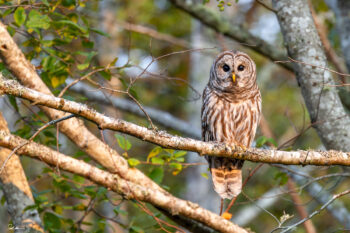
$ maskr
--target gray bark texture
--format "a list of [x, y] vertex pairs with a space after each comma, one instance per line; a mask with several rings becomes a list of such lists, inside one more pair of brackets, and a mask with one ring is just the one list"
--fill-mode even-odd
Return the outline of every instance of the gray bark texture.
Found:
[[[346, 151], [350, 151], [350, 119], [344, 109], [337, 92], [336, 88], [331, 86], [334, 82], [330, 74], [327, 70], [300, 63], [293, 63], [293, 68], [302, 92], [310, 117], [312, 123], [323, 143], [327, 149], [334, 149]], [[289, 56], [294, 59], [305, 63], [320, 67], [327, 67], [326, 57], [316, 29], [306, 0], [297, 0], [293, 1], [287, 0], [273, 0], [273, 6], [277, 11], [277, 15]]]
[[[14, 232], [18, 233], [23, 232], [43, 232], [41, 228], [35, 229], [35, 226], [41, 225], [41, 220], [39, 215], [36, 209], [23, 210], [29, 206], [34, 205], [34, 201], [29, 197], [21, 190], [16, 186], [11, 183], [3, 184], [0, 180], [5, 197], [7, 210], [11, 217], [13, 223], [13, 227]], [[9, 224], [9, 229], [12, 228]]]

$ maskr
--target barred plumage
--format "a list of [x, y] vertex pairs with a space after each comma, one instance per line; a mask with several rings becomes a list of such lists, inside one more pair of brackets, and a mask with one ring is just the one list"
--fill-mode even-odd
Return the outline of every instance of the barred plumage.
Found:
[[[218, 55], [211, 68], [209, 81], [203, 93], [202, 118], [202, 140], [207, 141], [214, 141], [238, 144], [242, 146], [249, 147], [254, 139], [257, 127], [260, 120], [261, 108], [261, 97], [260, 92], [256, 83], [256, 69], [255, 64], [247, 54], [236, 51], [226, 51]], [[241, 193], [242, 179], [241, 167], [243, 166], [243, 160], [232, 159], [221, 157], [206, 156], [212, 175], [215, 191], [223, 198], [231, 199]]]

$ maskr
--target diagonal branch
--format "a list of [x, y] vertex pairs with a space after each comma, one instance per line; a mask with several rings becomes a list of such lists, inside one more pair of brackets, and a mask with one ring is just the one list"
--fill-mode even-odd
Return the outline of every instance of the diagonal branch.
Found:
[[[178, 0], [170, 0], [174, 5], [199, 20], [204, 24], [216, 31], [226, 36], [239, 42], [247, 45], [253, 50], [267, 57], [272, 61], [281, 60], [287, 60], [287, 54], [285, 50], [276, 48], [276, 46], [272, 45], [257, 37], [253, 35], [246, 29], [241, 26], [234, 24], [227, 19], [221, 16], [219, 12], [215, 12], [201, 4], [192, 3], [192, 1]], [[292, 66], [289, 64], [279, 64], [291, 71], [292, 71]]]
[[0, 146], [3, 146], [12, 149], [22, 144], [26, 144], [18, 152], [18, 154], [27, 155], [51, 165], [57, 166], [61, 169], [84, 177], [92, 181], [97, 184], [101, 185], [122, 195], [128, 199], [134, 199], [147, 202], [155, 206], [165, 210], [175, 216], [183, 216], [192, 219], [221, 232], [248, 232], [231, 222], [226, 220], [194, 203], [177, 198], [168, 193], [147, 187], [125, 180], [116, 174], [112, 174], [106, 171], [102, 170], [82, 161], [73, 158], [53, 150], [47, 147], [34, 142], [30, 142], [17, 136], [15, 136], [3, 130], [0, 130]]
[[169, 148], [197, 152], [201, 155], [219, 156], [228, 157], [265, 163], [278, 163], [290, 165], [318, 165], [322, 166], [339, 165], [350, 166], [350, 153], [338, 151], [306, 151], [302, 150], [294, 151], [283, 151], [268, 149], [262, 149], [254, 148], [244, 149], [234, 145], [229, 145], [222, 143], [205, 142], [171, 135], [163, 131], [156, 131], [119, 119], [106, 116], [85, 105], [72, 101], [67, 100], [44, 94], [22, 86], [17, 82], [13, 80], [5, 80], [0, 74], [0, 92], [29, 100], [41, 105], [72, 113], [94, 122], [102, 129], [110, 129], [131, 135], [143, 140], [159, 145], [165, 148]]
[[[114, 173], [122, 174], [124, 178], [156, 189], [162, 190], [158, 185], [137, 169], [129, 169], [127, 161], [106, 144], [99, 139], [85, 127], [82, 121], [75, 118], [73, 118], [60, 123], [59, 130], [74, 142], [80, 149], [84, 151], [95, 160], [110, 171]], [[27, 60], [22, 52], [9, 34], [5, 25], [0, 22], [0, 57], [8, 69], [22, 84], [35, 90], [44, 93], [48, 95], [52, 95], [50, 89], [46, 86], [37, 73], [34, 66]], [[52, 119], [58, 119], [65, 116], [64, 112], [59, 111], [45, 107], [40, 107], [48, 117]]]

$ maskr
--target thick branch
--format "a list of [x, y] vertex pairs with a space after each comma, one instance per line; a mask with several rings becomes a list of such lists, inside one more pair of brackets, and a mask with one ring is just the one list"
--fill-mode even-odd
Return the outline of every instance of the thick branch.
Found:
[[[97, 168], [91, 165], [60, 153], [49, 148], [33, 142], [30, 142], [17, 151], [18, 154], [30, 156], [53, 166], [57, 166], [61, 169], [84, 177], [94, 182], [118, 193], [129, 199], [134, 199], [147, 202], [155, 206], [166, 210], [173, 215], [180, 215], [195, 220], [220, 232], [247, 232], [247, 231], [234, 224], [207, 210], [194, 203], [176, 198], [170, 194], [164, 192], [127, 181], [116, 174], [115, 175]], [[28, 141], [16, 136], [12, 135], [4, 130], [0, 130], [0, 145], [12, 149], [18, 146], [26, 143]]]
[[[204, 24], [216, 31], [224, 35], [241, 43], [248, 44], [251, 49], [265, 56], [273, 61], [287, 60], [287, 55], [285, 50], [276, 48], [276, 46], [269, 44], [263, 40], [253, 35], [246, 29], [238, 25], [234, 24], [225, 18], [222, 17], [219, 12], [215, 12], [201, 4], [192, 3], [192, 1], [178, 0], [170, 0], [174, 5], [199, 20]], [[289, 63], [279, 64], [292, 71], [292, 67]]]
[[[113, 96], [109, 96], [101, 92], [96, 91], [96, 89], [91, 87], [86, 84], [79, 82], [72, 86], [70, 90], [77, 92], [83, 95], [90, 100], [99, 102], [107, 105], [111, 105], [114, 107], [123, 111], [131, 113], [144, 118], [145, 115], [140, 108], [135, 102]], [[178, 131], [188, 136], [195, 138], [200, 138], [200, 130], [197, 129], [192, 125], [182, 120], [177, 118], [166, 112], [162, 111], [149, 107], [144, 107], [144, 109], [147, 113], [152, 119], [152, 121], [156, 122], [164, 126]], [[72, 80], [68, 80], [69, 84]]]
[[[191, 15], [197, 19], [202, 23], [206, 25], [216, 31], [223, 34], [228, 37], [232, 39], [247, 45], [253, 50], [263, 55], [268, 58], [272, 61], [284, 61], [288, 60], [286, 52], [282, 49], [274, 45], [270, 45], [261, 39], [253, 35], [246, 29], [237, 25], [231, 24], [233, 23], [221, 16], [219, 12], [215, 12], [206, 7], [201, 4], [197, 4], [192, 1], [178, 0], [170, 0], [174, 5]], [[341, 90], [339, 94], [342, 101], [347, 108], [350, 109], [349, 92], [343, 89], [338, 89]], [[277, 63], [290, 71], [293, 71], [293, 66], [289, 63]], [[344, 34], [348, 32], [348, 30], [343, 30]], [[304, 32], [304, 36], [308, 36], [308, 34]]]
[[[128, 165], [125, 159], [118, 154], [118, 152], [109, 147], [109, 146], [100, 140], [86, 128], [82, 121], [75, 118], [59, 123], [59, 130], [65, 134], [69, 138], [82, 150], [84, 151], [103, 166], [107, 168], [111, 172], [120, 174], [128, 180], [161, 190], [159, 186], [137, 169], [129, 169]], [[18, 78], [22, 84], [35, 90], [49, 95], [53, 94], [37, 74], [35, 68], [26, 58], [7, 31], [6, 26], [0, 22], [0, 57], [5, 64], [7, 69]], [[41, 109], [52, 119], [58, 119], [64, 117], [65, 113], [57, 110], [44, 107]]]
[[[35, 209], [28, 209], [26, 208], [35, 204], [33, 198], [27, 179], [24, 172], [19, 158], [17, 155], [13, 155], [7, 162], [3, 170], [0, 174], [0, 181], [6, 199], [7, 205], [7, 209], [11, 217], [14, 227], [19, 230], [15, 232], [44, 232], [41, 225], [41, 220], [38, 211]], [[3, 164], [4, 162], [10, 154], [11, 150], [4, 148], [0, 148], [0, 164]], [[7, 124], [0, 111], [0, 130], [3, 130], [9, 134]]]
[[[82, 121], [74, 118], [60, 123], [59, 130], [65, 134], [69, 138], [81, 149], [113, 173], [119, 174], [125, 179], [162, 192], [167, 193], [167, 192], [158, 186], [158, 185], [136, 168], [129, 168], [127, 163], [124, 158], [120, 156], [116, 150], [114, 150], [106, 144], [100, 140], [86, 128]], [[0, 21], [0, 57], [5, 64], [7, 69], [19, 79], [23, 84], [36, 90], [51, 95], [53, 95], [48, 88], [43, 82], [36, 72], [34, 67], [26, 58], [7, 31], [6, 27]], [[52, 119], [58, 119], [63, 117], [66, 113], [45, 107], [40, 108]]]
[[335, 151], [318, 152], [316, 151], [305, 151], [301, 150], [292, 152], [254, 148], [244, 149], [234, 145], [227, 145], [222, 143], [204, 142], [188, 138], [185, 138], [171, 135], [163, 131], [156, 131], [125, 121], [106, 116], [82, 104], [38, 92], [22, 86], [17, 82], [13, 80], [5, 80], [0, 74], [0, 92], [16, 96], [32, 101], [38, 104], [68, 112], [81, 116], [96, 123], [101, 129], [110, 129], [131, 135], [143, 140], [159, 145], [165, 148], [170, 148], [197, 152], [201, 155], [221, 156], [266, 163], [278, 163], [292, 165], [321, 165], [325, 166], [334, 165], [341, 165], [350, 166], [350, 153]]
[[[346, 151], [350, 151], [350, 118], [345, 111], [339, 98], [336, 88], [333, 88], [334, 82], [328, 70], [305, 65], [301, 63], [293, 63], [293, 68], [302, 92], [313, 125], [326, 148]], [[303, 0], [290, 1], [288, 0], [273, 0], [274, 7], [277, 11], [277, 15], [288, 51], [290, 57], [296, 60], [321, 67], [327, 67], [327, 60], [311, 15], [307, 1]]]

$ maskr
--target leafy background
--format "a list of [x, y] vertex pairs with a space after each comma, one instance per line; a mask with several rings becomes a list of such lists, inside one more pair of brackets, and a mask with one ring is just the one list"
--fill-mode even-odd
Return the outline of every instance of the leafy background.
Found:
[[[323, 148], [313, 128], [304, 131], [310, 122], [300, 91], [292, 74], [243, 45], [228, 39], [203, 26], [197, 31], [198, 22], [165, 0], [89, 1], [62, 0], [58, 1], [0, 1], [0, 19], [8, 25], [8, 30], [55, 95], [59, 94], [65, 86], [67, 78], [76, 79], [93, 72], [89, 79], [116, 90], [126, 91], [135, 76], [140, 78], [130, 87], [128, 94], [115, 92], [108, 94], [130, 99], [130, 94], [143, 105], [160, 109], [186, 121], [193, 120], [192, 110], [200, 104], [201, 87], [207, 83], [208, 75], [193, 78], [193, 69], [198, 69], [205, 74], [209, 74], [209, 65], [203, 61], [212, 61], [217, 53], [225, 49], [237, 49], [247, 52], [256, 62], [258, 70], [258, 82], [263, 98], [263, 113], [272, 135], [264, 136], [261, 130], [257, 133], [257, 146], [271, 145], [282, 146], [286, 150], [298, 149]], [[40, 212], [45, 228], [48, 232], [161, 232], [158, 222], [137, 201], [128, 201], [104, 188], [96, 186], [84, 178], [64, 172], [23, 156], [21, 159], [35, 198], [35, 206]], [[163, 149], [116, 132], [104, 131], [105, 141], [127, 158], [130, 166], [136, 166], [164, 188], [177, 196], [188, 198], [187, 194], [195, 192], [185, 183], [190, 179], [205, 180], [205, 185], [212, 186], [206, 164], [189, 164], [187, 152]], [[287, 189], [288, 175], [273, 166], [264, 165], [250, 180], [231, 211], [234, 217], [239, 217], [240, 211], [262, 200], [271, 200], [272, 204], [261, 209], [255, 208], [256, 217], [246, 225], [256, 232], [270, 232], [277, 224], [276, 220], [287, 214], [295, 216], [290, 221], [296, 221], [299, 217]], [[204, 1], [207, 7], [248, 29], [277, 47], [282, 47], [282, 39], [277, 21], [273, 13], [262, 7], [255, 1], [242, 0], [238, 1]], [[12, 132], [27, 139], [49, 119], [38, 109], [26, 101], [10, 97], [2, 98], [2, 106], [6, 106]], [[60, 151], [99, 166], [60, 133], [57, 142], [56, 127], [49, 127], [34, 140], [54, 148], [59, 145]], [[85, 103], [101, 112], [149, 127], [150, 123], [145, 119], [90, 100], [78, 93], [69, 91], [64, 94], [65, 98]], [[339, 38], [335, 31], [334, 16], [323, 2], [313, 1], [316, 9], [329, 33], [329, 39], [337, 52], [339, 49]], [[152, 29], [162, 35], [169, 35], [187, 42], [187, 46], [153, 38], [148, 35], [130, 30], [127, 23]], [[321, 232], [334, 232], [342, 227], [325, 211], [312, 220]], [[340, 178], [332, 178], [319, 181], [327, 191], [338, 192], [349, 184]], [[343, 172], [343, 167], [308, 169], [309, 175], [317, 177], [332, 172]], [[319, 205], [302, 189], [299, 194], [306, 209], [312, 211]], [[7, 224], [10, 220], [6, 212], [4, 196], [0, 210], [1, 232], [7, 231]], [[199, 202], [204, 205], [218, 200], [218, 196], [210, 192]], [[158, 218], [172, 222], [151, 206], [144, 206]], [[244, 169], [245, 177], [256, 164], [246, 162]], [[263, 197], [266, 192], [276, 189], [282, 192], [278, 195]], [[86, 122], [90, 130], [100, 135], [96, 125]], [[152, 62], [152, 58], [180, 51], [180, 52]], [[140, 74], [149, 64], [148, 71], [162, 75]], [[1, 62], [0, 68], [4, 75], [11, 76]], [[199, 55], [200, 66], [195, 66], [194, 53]], [[198, 33], [206, 43], [200, 43], [194, 39]], [[299, 136], [290, 143], [284, 144], [296, 135]], [[175, 233], [175, 229], [165, 226], [168, 231]], [[350, 205], [349, 199], [343, 199], [345, 205]], [[165, 129], [175, 134], [182, 134], [171, 129]], [[184, 51], [192, 48], [201, 48], [195, 51]], [[305, 232], [300, 226], [295, 232]], [[218, 212], [218, 207], [212, 211]]]

